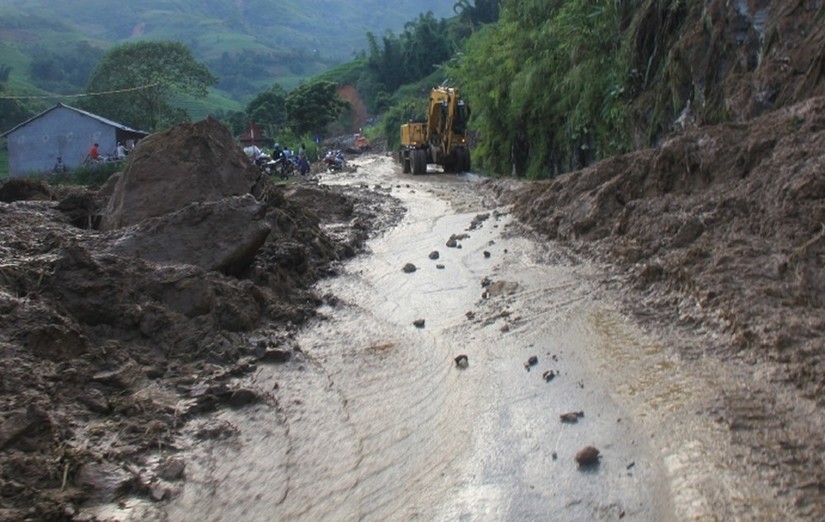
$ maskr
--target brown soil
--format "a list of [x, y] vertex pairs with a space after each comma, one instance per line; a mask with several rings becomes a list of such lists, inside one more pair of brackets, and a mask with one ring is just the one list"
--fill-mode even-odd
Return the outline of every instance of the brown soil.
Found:
[[[301, 356], [290, 340], [295, 327], [312, 315], [320, 299], [309, 289], [313, 282], [336, 271], [337, 262], [357, 252], [375, 225], [397, 219], [376, 190], [367, 198], [352, 191], [308, 185], [274, 185], [223, 154], [210, 155], [207, 151], [233, 151], [227, 134], [208, 122], [177, 128], [162, 140], [148, 140], [114, 184], [98, 191], [50, 187], [38, 182], [7, 182], [0, 205], [0, 352], [4, 366], [0, 387], [0, 520], [66, 520], [88, 499], [111, 501], [128, 492], [163, 499], [162, 480], [174, 463], [150, 466], [143, 457], [157, 448], [174, 453], [176, 436], [192, 421], [216, 409], [272, 399], [238, 387], [234, 378], [263, 365]], [[685, 358], [710, 357], [725, 363], [767, 368], [746, 391], [724, 393], [713, 413], [729, 424], [733, 445], [751, 449], [742, 458], [771, 473], [779, 491], [791, 492], [801, 515], [817, 511], [825, 494], [822, 430], [825, 365], [822, 348], [825, 295], [825, 98], [814, 98], [749, 121], [687, 130], [656, 148], [628, 154], [546, 182], [490, 181], [485, 185], [527, 225], [543, 237], [604, 262], [615, 271], [606, 281], [627, 290], [627, 306], [651, 323], [695, 333], [681, 346], [672, 347]], [[207, 226], [212, 260], [153, 257], [204, 235]], [[242, 239], [244, 250], [231, 249], [234, 227], [214, 226], [233, 207], [259, 234]], [[188, 148], [193, 141], [206, 152], [175, 162], [153, 161]], [[137, 215], [147, 207], [127, 204], [130, 194], [164, 207], [150, 215]], [[218, 438], [233, 427], [205, 424], [197, 436]], [[117, 218], [104, 233], [94, 228], [117, 210]], [[245, 179], [250, 193], [240, 195], [234, 181]], [[157, 195], [123, 193], [124, 186]], [[152, 173], [151, 183], [133, 183]], [[190, 183], [173, 183], [188, 175]]]
[[746, 122], [703, 127], [675, 136], [656, 148], [609, 159], [589, 168], [545, 182], [490, 181], [487, 186], [504, 202], [512, 204], [516, 217], [546, 239], [555, 240], [587, 257], [605, 262], [615, 272], [607, 280], [623, 289], [629, 308], [644, 318], [644, 323], [685, 331], [685, 345], [672, 347], [684, 358], [708, 357], [742, 367], [754, 366], [754, 383], [747, 389], [723, 396], [712, 413], [730, 426], [732, 442], [752, 450], [742, 458], [775, 475], [774, 482], [784, 491], [792, 491], [803, 515], [822, 503], [825, 492], [825, 444], [821, 438], [825, 400], [825, 223], [825, 98], [814, 98]]
[[[128, 492], [161, 498], [158, 477], [169, 473], [170, 462], [148, 470], [142, 458], [151, 450], [174, 450], [175, 438], [190, 420], [217, 409], [268, 399], [233, 385], [233, 377], [253, 371], [258, 364], [277, 363], [295, 355], [290, 338], [296, 327], [313, 313], [320, 300], [310, 290], [311, 283], [335, 272], [339, 261], [357, 253], [374, 225], [393, 217], [380, 207], [390, 198], [374, 194], [369, 201], [311, 185], [277, 185], [249, 170], [227, 132], [210, 119], [197, 124], [177, 126], [159, 139], [143, 142], [117, 179], [117, 185], [95, 190], [51, 187], [40, 181], [7, 181], [0, 189], [0, 356], [4, 370], [0, 379], [0, 520], [69, 520], [86, 500], [111, 501]], [[208, 237], [209, 255], [224, 256], [205, 263], [178, 257], [179, 247]], [[234, 212], [259, 231], [253, 238], [234, 237], [236, 224], [219, 224], [238, 204], [251, 212]], [[247, 196], [241, 196], [237, 181], [245, 179]], [[108, 224], [106, 233], [94, 229], [101, 221]], [[207, 429], [203, 437], [220, 436]], [[244, 251], [232, 247], [243, 242]]]

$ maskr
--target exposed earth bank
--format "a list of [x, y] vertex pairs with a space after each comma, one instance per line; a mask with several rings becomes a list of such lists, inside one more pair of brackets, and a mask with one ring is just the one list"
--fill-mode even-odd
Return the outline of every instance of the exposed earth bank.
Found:
[[[161, 500], [173, 494], [167, 484], [185, 474], [180, 460], [145, 461], [144, 456], [157, 449], [174, 456], [179, 435], [211, 440], [230, 436], [234, 426], [208, 421], [211, 411], [271, 400], [236, 380], [259, 367], [301, 357], [294, 343], [295, 331], [324, 301], [313, 292], [313, 283], [338, 271], [339, 263], [357, 253], [371, 233], [396, 223], [402, 210], [391, 195], [355, 187], [276, 186], [249, 169], [225, 129], [208, 119], [144, 141], [121, 175], [99, 190], [57, 189], [39, 183], [10, 181], [0, 188], [0, 347], [5, 371], [0, 382], [0, 520], [73, 519], [84, 501], [112, 502], [132, 494]], [[717, 399], [697, 414], [714, 418], [723, 430], [727, 459], [763, 478], [782, 499], [780, 514], [817, 519], [825, 502], [822, 340], [825, 250], [825, 152], [825, 100], [814, 99], [750, 122], [691, 130], [657, 148], [619, 157], [542, 184], [505, 180], [480, 183], [478, 190], [494, 196], [529, 228], [512, 228], [511, 234], [537, 235], [577, 256], [605, 263], [602, 289], [625, 297], [625, 305], [650, 330], [665, 332], [680, 363], [728, 366], [753, 377], [712, 391]]]
[[490, 186], [502, 202], [510, 203], [516, 216], [544, 238], [560, 242], [586, 258], [604, 261], [614, 274], [604, 281], [624, 294], [626, 307], [648, 324], [682, 332], [684, 341], [674, 348], [685, 359], [726, 361], [742, 368], [752, 368], [753, 381], [740, 390], [720, 390], [719, 404], [712, 414], [729, 427], [736, 458], [770, 474], [775, 485], [793, 497], [801, 513], [814, 513], [825, 497], [824, 433], [825, 379], [825, 178], [825, 98], [819, 97], [743, 122], [696, 128], [670, 138], [659, 147], [609, 159], [583, 170], [540, 183], [490, 182]]

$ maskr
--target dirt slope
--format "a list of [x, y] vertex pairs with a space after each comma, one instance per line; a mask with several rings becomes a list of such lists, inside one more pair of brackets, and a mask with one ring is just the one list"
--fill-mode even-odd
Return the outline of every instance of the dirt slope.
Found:
[[539, 183], [489, 182], [489, 186], [503, 202], [512, 203], [515, 215], [539, 234], [609, 264], [619, 285], [626, 285], [627, 306], [647, 320], [689, 333], [685, 345], [674, 347], [683, 358], [707, 357], [732, 364], [754, 366], [754, 384], [734, 397], [722, 397], [716, 415], [730, 426], [732, 442], [752, 449], [746, 458], [777, 476], [772, 480], [795, 493], [801, 514], [822, 502], [825, 485], [822, 434], [825, 402], [825, 184], [825, 98], [814, 98], [746, 122], [697, 128], [668, 140], [660, 147], [609, 159], [584, 170]]

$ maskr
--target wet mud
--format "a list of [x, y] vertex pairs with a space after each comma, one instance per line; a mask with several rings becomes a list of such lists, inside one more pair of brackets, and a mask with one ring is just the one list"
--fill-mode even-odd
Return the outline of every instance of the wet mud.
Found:
[[[436, 174], [404, 176], [388, 157], [372, 156], [359, 159], [355, 172], [321, 177], [321, 185], [389, 196], [396, 201], [398, 219], [367, 243], [368, 251], [345, 263], [338, 276], [321, 281], [314, 290], [325, 297], [316, 316], [294, 335], [294, 357], [284, 365], [261, 365], [243, 386], [269, 399], [243, 408], [222, 410], [210, 422], [227, 428], [216, 438], [183, 437], [186, 477], [170, 499], [158, 504], [136, 499], [96, 513], [128, 520], [217, 520], [221, 519], [508, 520], [551, 519], [590, 520], [733, 520], [806, 518], [817, 510], [778, 485], [783, 469], [753, 462], [770, 457], [773, 447], [738, 438], [743, 429], [766, 429], [764, 439], [783, 446], [802, 425], [791, 421], [811, 407], [799, 401], [789, 410], [785, 398], [753, 384], [754, 368], [701, 357], [686, 357], [677, 347], [706, 341], [707, 331], [672, 328], [633, 312], [624, 304], [631, 287], [622, 287], [610, 270], [540, 238], [513, 219], [509, 207], [498, 205], [476, 177]], [[599, 454], [581, 466], [576, 458], [589, 445]], [[730, 425], [742, 418], [747, 426]]]

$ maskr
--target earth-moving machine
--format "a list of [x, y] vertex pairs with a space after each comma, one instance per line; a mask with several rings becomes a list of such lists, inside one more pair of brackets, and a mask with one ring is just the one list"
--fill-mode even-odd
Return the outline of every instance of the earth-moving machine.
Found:
[[399, 157], [404, 173], [423, 174], [427, 172], [427, 164], [436, 164], [442, 166], [445, 172], [468, 172], [470, 168], [470, 156], [467, 135], [467, 123], [469, 116], [469, 108], [454, 87], [434, 87], [430, 92], [426, 121], [405, 123], [401, 127], [401, 142]]

